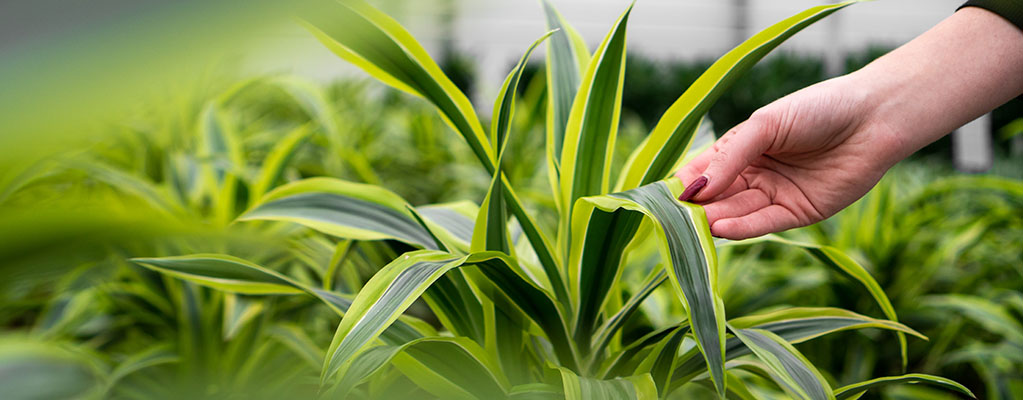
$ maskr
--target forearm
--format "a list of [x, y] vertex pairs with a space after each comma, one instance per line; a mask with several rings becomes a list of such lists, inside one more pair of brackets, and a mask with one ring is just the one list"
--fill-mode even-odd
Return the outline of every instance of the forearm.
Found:
[[1023, 31], [997, 15], [979, 8], [969, 7], [957, 12], [927, 32], [863, 68], [843, 78], [852, 90], [857, 91], [867, 105], [864, 109], [870, 119], [888, 131], [890, 141], [888, 151], [893, 163], [1009, 100], [1023, 92]]

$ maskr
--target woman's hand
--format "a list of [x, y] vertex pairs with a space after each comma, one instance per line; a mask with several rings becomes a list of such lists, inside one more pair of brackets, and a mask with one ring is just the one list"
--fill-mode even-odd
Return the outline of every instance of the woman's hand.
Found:
[[708, 178], [707, 185], [690, 200], [704, 205], [713, 235], [733, 239], [743, 239], [814, 223], [834, 214], [866, 193], [897, 160], [892, 152], [882, 151], [896, 145], [892, 129], [882, 121], [872, 119], [868, 99], [847, 77], [840, 77], [811, 86], [776, 101], [754, 113], [749, 119], [727, 132], [709, 149], [694, 159], [676, 174], [686, 185], [703, 175]]
[[805, 88], [770, 104], [754, 113], [748, 120], [730, 130], [708, 149], [675, 174], [697, 191], [699, 177], [707, 177], [706, 184], [690, 200], [704, 205], [713, 235], [731, 239], [743, 239], [815, 223], [836, 213], [868, 192], [891, 166], [915, 151], [1023, 92], [1023, 32], [1003, 18], [981, 8], [965, 7], [919, 37], [856, 72]]

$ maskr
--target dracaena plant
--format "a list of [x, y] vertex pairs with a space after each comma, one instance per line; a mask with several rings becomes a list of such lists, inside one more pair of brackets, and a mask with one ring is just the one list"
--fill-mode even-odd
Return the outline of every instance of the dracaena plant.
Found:
[[[548, 2], [541, 3], [549, 30], [530, 46], [500, 87], [487, 131], [465, 94], [459, 91], [417, 41], [393, 19], [363, 1], [342, 1], [305, 19], [304, 24], [329, 49], [382, 82], [428, 101], [464, 140], [492, 179], [480, 205], [465, 202], [415, 207], [382, 187], [327, 178], [298, 180], [269, 191], [237, 220], [297, 224], [342, 240], [324, 272], [323, 286], [317, 288], [249, 261], [225, 255], [203, 254], [134, 260], [150, 269], [226, 291], [250, 295], [304, 294], [318, 299], [343, 316], [326, 353], [319, 379], [322, 393], [331, 396], [371, 396], [398, 372], [424, 391], [441, 398], [656, 398], [700, 386], [720, 397], [751, 398], [756, 391], [782, 391], [795, 398], [824, 399], [857, 397], [874, 386], [897, 382], [924, 382], [971, 394], [966, 388], [943, 378], [917, 374], [880, 378], [836, 388], [792, 345], [844, 329], [876, 328], [893, 331], [904, 349], [905, 335], [923, 336], [898, 322], [887, 297], [862, 266], [833, 248], [769, 237], [761, 238], [801, 248], [862, 284], [886, 317], [882, 320], [835, 308], [784, 308], [727, 319], [718, 289], [716, 248], [701, 206], [677, 201], [683, 184], [669, 177], [686, 155], [702, 117], [729, 84], [788, 37], [850, 3], [814, 7], [773, 25], [724, 55], [670, 106], [612, 183], [611, 168], [619, 122], [626, 51], [626, 28], [632, 6], [624, 11], [594, 53]], [[507, 144], [514, 139], [512, 119], [521, 72], [535, 47], [546, 45], [547, 110], [546, 133], [547, 174], [558, 217], [556, 230], [538, 224], [503, 172]], [[335, 281], [355, 242], [385, 241], [405, 251], [380, 269], [356, 291], [342, 291]], [[623, 332], [642, 313], [640, 304], [667, 281], [685, 311], [673, 324]], [[639, 287], [622, 282], [623, 269], [641, 267], [650, 248], [657, 263]], [[421, 298], [436, 321], [432, 325], [406, 312]]]

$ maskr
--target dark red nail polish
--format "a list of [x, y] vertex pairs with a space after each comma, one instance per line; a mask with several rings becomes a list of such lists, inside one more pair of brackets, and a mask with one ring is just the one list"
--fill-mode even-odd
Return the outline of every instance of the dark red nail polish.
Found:
[[683, 192], [679, 197], [679, 201], [685, 202], [690, 200], [704, 188], [708, 182], [708, 178], [705, 176], [700, 176], [687, 186]]

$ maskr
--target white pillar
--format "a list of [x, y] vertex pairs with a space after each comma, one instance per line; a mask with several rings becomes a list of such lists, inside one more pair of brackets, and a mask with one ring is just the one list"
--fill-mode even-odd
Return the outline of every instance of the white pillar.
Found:
[[954, 164], [959, 171], [970, 173], [984, 172], [992, 167], [992, 142], [990, 130], [992, 114], [988, 113], [975, 120], [968, 123], [953, 133], [952, 138]]

